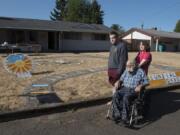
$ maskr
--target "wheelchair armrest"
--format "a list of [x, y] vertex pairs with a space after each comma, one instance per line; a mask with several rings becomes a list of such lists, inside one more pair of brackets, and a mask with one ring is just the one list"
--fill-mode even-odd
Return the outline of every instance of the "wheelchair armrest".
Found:
[[144, 86], [140, 91], [138, 95], [138, 98], [141, 99], [146, 90], [146, 86]]

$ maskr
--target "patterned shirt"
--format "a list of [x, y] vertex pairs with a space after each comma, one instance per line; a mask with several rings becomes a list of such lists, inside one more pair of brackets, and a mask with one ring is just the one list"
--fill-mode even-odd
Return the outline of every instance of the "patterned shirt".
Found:
[[135, 72], [131, 74], [132, 73], [129, 73], [126, 69], [124, 72], [120, 78], [120, 79], [123, 83], [123, 87], [124, 85], [125, 87], [134, 89], [139, 85], [145, 85], [149, 84], [148, 79], [146, 75], [142, 69], [138, 68]]

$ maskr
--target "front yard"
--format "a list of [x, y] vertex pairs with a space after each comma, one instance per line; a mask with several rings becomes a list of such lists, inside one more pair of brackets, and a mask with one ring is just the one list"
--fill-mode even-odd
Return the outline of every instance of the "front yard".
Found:
[[[34, 67], [31, 78], [26, 78], [22, 79], [8, 73], [3, 66], [3, 61], [6, 56], [4, 54], [0, 54], [0, 74], [1, 78], [0, 85], [0, 111], [9, 110], [16, 110], [22, 108], [26, 105], [25, 101], [25, 97], [19, 96], [23, 93], [25, 88], [30, 85], [37, 80], [41, 78], [48, 77], [54, 75], [58, 75], [69, 72], [74, 71], [92, 68], [104, 67], [108, 66], [107, 65], [108, 52], [102, 53], [81, 53], [77, 54], [71, 53], [43, 53], [38, 55], [30, 54], [29, 56], [32, 60], [34, 64]], [[111, 87], [107, 80], [107, 75], [106, 71], [102, 71], [97, 73], [89, 74], [68, 79], [57, 82], [53, 87], [58, 97], [65, 102], [76, 100], [89, 99], [101, 96], [108, 94], [111, 94]], [[172, 72], [165, 69], [160, 69], [152, 65], [160, 65], [174, 67], [180, 69], [180, 63], [179, 61], [180, 57], [180, 53], [168, 53], [164, 52], [158, 53], [154, 52], [152, 53], [153, 59], [151, 67], [150, 65], [149, 74], [153, 74], [157, 73]], [[129, 57], [130, 59], [134, 58], [137, 53], [129, 53]]]

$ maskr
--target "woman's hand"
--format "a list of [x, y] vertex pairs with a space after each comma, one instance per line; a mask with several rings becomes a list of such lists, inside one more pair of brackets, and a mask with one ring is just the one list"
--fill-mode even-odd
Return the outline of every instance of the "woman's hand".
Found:
[[116, 82], [114, 85], [116, 91], [117, 90], [121, 87], [121, 84], [119, 80], [117, 81]]

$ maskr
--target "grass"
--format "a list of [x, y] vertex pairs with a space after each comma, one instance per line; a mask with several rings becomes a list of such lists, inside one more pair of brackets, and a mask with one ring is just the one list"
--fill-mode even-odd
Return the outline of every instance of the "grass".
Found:
[[[40, 55], [32, 55], [30, 56], [34, 63], [34, 67], [31, 78], [24, 78], [26, 79], [18, 78], [10, 74], [4, 69], [3, 65], [3, 61], [5, 57], [0, 53], [0, 74], [1, 78], [0, 85], [0, 106], [1, 110], [13, 110], [25, 107], [25, 98], [18, 96], [23, 93], [25, 88], [33, 82], [41, 78], [56, 74], [60, 74], [78, 70], [81, 70], [90, 68], [103, 67], [107, 66], [107, 62], [108, 54], [109, 53], [105, 52], [100, 53], [81, 53], [77, 54], [69, 53], [44, 53]], [[111, 94], [111, 87], [107, 80], [107, 75], [106, 70], [102, 72], [97, 73], [76, 77], [77, 78], [72, 78], [65, 80], [59, 82], [54, 85], [54, 89], [58, 96], [65, 102], [82, 99], [87, 99], [102, 96], [107, 94]], [[158, 53], [154, 52], [152, 53], [153, 59], [152, 64], [165, 65], [172, 66], [180, 69], [180, 64], [179, 60], [180, 58], [180, 54], [176, 53], [168, 53], [164, 52]], [[149, 74], [169, 72], [170, 71], [159, 69], [150, 65]], [[135, 57], [137, 53], [129, 53], [129, 58], [131, 59]]]

